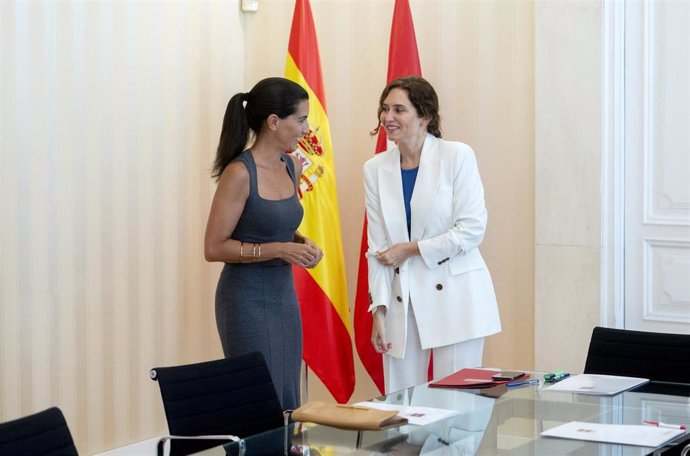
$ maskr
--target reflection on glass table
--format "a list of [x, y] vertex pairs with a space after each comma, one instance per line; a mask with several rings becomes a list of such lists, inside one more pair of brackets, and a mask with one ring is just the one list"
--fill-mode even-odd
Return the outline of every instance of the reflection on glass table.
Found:
[[[581, 421], [590, 423], [640, 425], [644, 421], [690, 424], [690, 385], [676, 385], [674, 389], [666, 385], [655, 385], [647, 385], [640, 391], [630, 391], [609, 397], [550, 392], [540, 384], [514, 388], [501, 387], [479, 390], [430, 388], [426, 384], [374, 399], [382, 403], [412, 407], [419, 406], [455, 410], [456, 414], [424, 426], [407, 425], [386, 431], [363, 432], [359, 440], [357, 432], [307, 424], [297, 424], [288, 444], [291, 454], [299, 456], [372, 455], [501, 455], [505, 454], [530, 456], [547, 455], [599, 455], [644, 456], [654, 454], [656, 448], [541, 437], [540, 432], [571, 421]], [[280, 432], [246, 438], [247, 455], [280, 455], [285, 447]], [[232, 445], [226, 445], [229, 454], [235, 454]], [[209, 451], [201, 455], [224, 454], [224, 450], [214, 454]], [[675, 441], [690, 437], [686, 434]]]

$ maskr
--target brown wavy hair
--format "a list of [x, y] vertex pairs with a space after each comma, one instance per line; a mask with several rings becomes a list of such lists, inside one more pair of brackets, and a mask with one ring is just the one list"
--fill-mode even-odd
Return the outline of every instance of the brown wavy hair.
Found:
[[421, 77], [417, 76], [406, 76], [394, 80], [385, 87], [380, 97], [377, 118], [379, 120], [376, 128], [370, 132], [371, 136], [378, 134], [380, 127], [380, 117], [383, 110], [383, 104], [386, 98], [393, 89], [400, 89], [406, 92], [411, 103], [414, 107], [420, 117], [430, 119], [427, 128], [427, 132], [438, 138], [442, 138], [440, 127], [441, 118], [440, 120], [438, 97], [434, 89], [428, 81]]

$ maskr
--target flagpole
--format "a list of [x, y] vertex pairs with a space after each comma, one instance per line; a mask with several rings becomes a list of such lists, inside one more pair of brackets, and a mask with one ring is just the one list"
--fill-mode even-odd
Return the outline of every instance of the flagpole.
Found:
[[302, 404], [309, 402], [308, 393], [308, 367], [303, 360], [301, 370], [302, 374], [301, 375], [301, 395], [300, 399]]

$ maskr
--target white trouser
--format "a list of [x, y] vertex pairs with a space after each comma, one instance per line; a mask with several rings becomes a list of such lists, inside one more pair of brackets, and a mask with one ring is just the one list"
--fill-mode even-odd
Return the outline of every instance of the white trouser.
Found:
[[[411, 304], [408, 311], [407, 331], [407, 339], [404, 359], [395, 358], [387, 355], [383, 356], [385, 387], [386, 393], [397, 391], [427, 382], [427, 375], [431, 349], [422, 350], [416, 320]], [[446, 346], [433, 348], [433, 379], [439, 379], [449, 375], [463, 368], [481, 367], [484, 343], [484, 337], [481, 337]]]

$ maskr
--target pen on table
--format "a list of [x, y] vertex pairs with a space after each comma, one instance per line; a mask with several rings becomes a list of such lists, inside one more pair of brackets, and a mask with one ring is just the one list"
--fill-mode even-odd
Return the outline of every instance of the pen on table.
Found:
[[547, 381], [550, 383], [554, 383], [559, 382], [565, 378], [571, 377], [570, 376], [570, 374], [566, 372], [565, 374], [554, 377], [550, 380]]
[[665, 428], [684, 430], [686, 430], [686, 426], [684, 425], [676, 424], [672, 424], [654, 421], [642, 421], [643, 424], [660, 427]]
[[553, 381], [567, 377], [569, 374], [562, 370], [560, 370], [552, 373], [548, 373], [544, 375], [544, 380], [547, 381]]
[[508, 387], [512, 387], [524, 385], [538, 384], [541, 381], [538, 379], [528, 379], [530, 380], [519, 381], [506, 383], [507, 388]]

